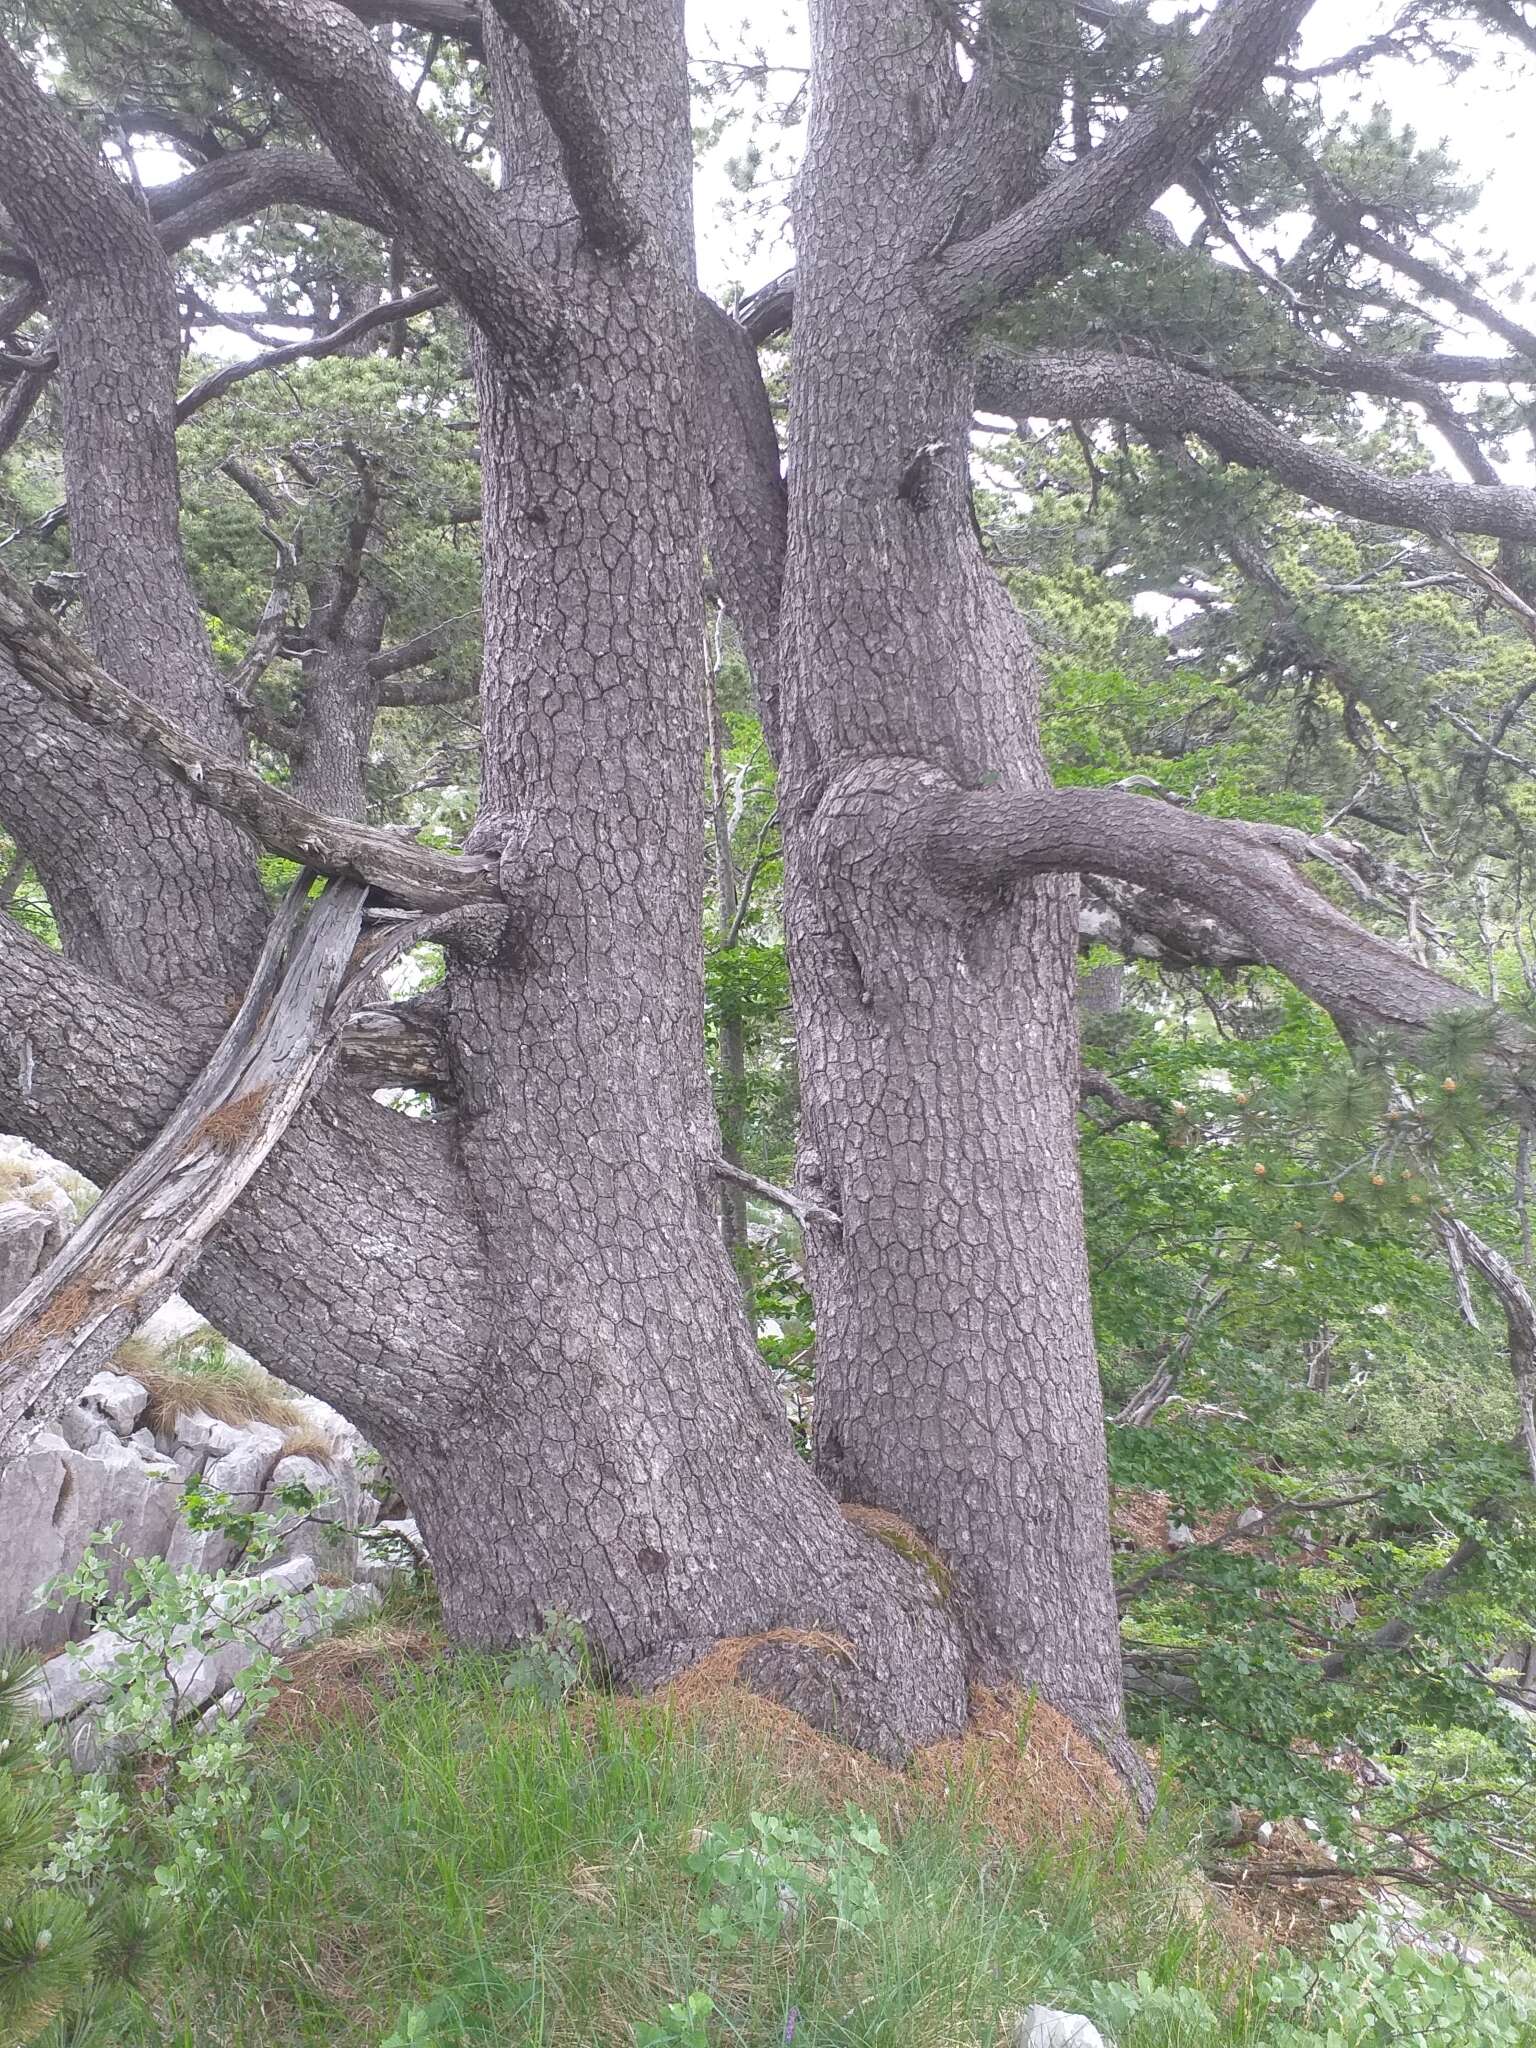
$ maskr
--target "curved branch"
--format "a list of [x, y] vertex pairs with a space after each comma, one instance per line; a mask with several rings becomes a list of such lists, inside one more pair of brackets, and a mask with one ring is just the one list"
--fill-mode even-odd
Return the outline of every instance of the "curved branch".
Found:
[[1262, 961], [1284, 973], [1332, 1014], [1347, 1037], [1374, 1030], [1424, 1030], [1442, 1015], [1478, 1005], [1474, 994], [1421, 966], [1399, 947], [1365, 929], [1339, 910], [1297, 870], [1300, 859], [1323, 856], [1324, 847], [1292, 829], [1212, 819], [1148, 799], [1106, 790], [1062, 790], [1035, 797], [987, 791], [958, 794], [940, 807], [930, 831], [929, 852], [939, 872], [973, 883], [982, 876], [1065, 871], [1099, 872], [1171, 894], [1245, 935]]
[[498, 899], [493, 863], [432, 852], [388, 831], [350, 823], [310, 810], [239, 763], [215, 756], [107, 675], [67, 633], [0, 574], [0, 639], [21, 677], [50, 701], [63, 705], [92, 726], [132, 745], [148, 762], [189, 790], [198, 800], [248, 829], [264, 847], [332, 876], [362, 880], [400, 902], [425, 909]]
[[261, 147], [220, 158], [173, 182], [150, 188], [146, 199], [164, 249], [173, 254], [203, 236], [217, 233], [273, 205], [296, 205], [334, 213], [387, 235], [393, 224], [390, 209], [368, 194], [333, 158], [322, 151], [285, 147]]
[[[1348, 849], [1289, 827], [1214, 819], [1156, 800], [1112, 790], [1081, 788], [1052, 790], [964, 789], [929, 763], [890, 758], [861, 762], [833, 784], [822, 802], [833, 844], [844, 845], [851, 860], [880, 847], [925, 867], [933, 885], [965, 895], [994, 891], [1024, 876], [1060, 872], [1105, 875], [1175, 897], [1245, 937], [1260, 962], [1279, 970], [1330, 1013], [1347, 1039], [1373, 1032], [1420, 1034], [1448, 1013], [1489, 1007], [1477, 995], [1435, 973], [1339, 911], [1300, 871], [1298, 863], [1311, 858], [1339, 868]], [[1496, 1051], [1513, 1071], [1536, 1049], [1516, 1021], [1497, 1012]]]
[[[430, 661], [464, 634], [468, 624], [480, 618], [477, 610], [445, 619], [404, 641], [383, 649], [367, 661], [368, 674], [377, 681], [400, 675]], [[454, 701], [473, 692], [469, 686], [456, 685], [449, 696], [405, 699], [399, 697], [389, 700], [420, 702]]]
[[446, 304], [448, 296], [444, 290], [434, 287], [368, 308], [329, 332], [265, 351], [252, 358], [226, 365], [195, 385], [177, 401], [176, 418], [178, 426], [236, 384], [253, 375], [268, 372], [305, 358], [320, 358], [346, 349], [350, 344], [379, 326], [396, 323]]
[[1313, 0], [1221, 0], [1195, 43], [1188, 71], [1126, 117], [1104, 143], [1015, 213], [946, 252], [930, 273], [929, 299], [938, 311], [958, 320], [971, 320], [1055, 272], [1069, 248], [1077, 244], [1112, 245], [1255, 92], [1307, 14]]
[[295, 100], [338, 159], [395, 218], [399, 230], [505, 356], [510, 372], [540, 389], [557, 373], [562, 331], [559, 308], [545, 284], [523, 263], [503, 225], [494, 194], [464, 166], [400, 88], [384, 55], [360, 20], [323, 0], [178, 0], [179, 11], [253, 60]]
[[1264, 471], [1305, 496], [1357, 518], [1417, 530], [1438, 538], [1454, 530], [1518, 540], [1536, 540], [1536, 490], [1520, 486], [1463, 484], [1433, 475], [1392, 477], [1289, 435], [1227, 386], [1214, 379], [1151, 359], [1082, 353], [1024, 355], [993, 346], [981, 353], [976, 400], [982, 409], [1022, 417], [1118, 419], [1151, 434], [1197, 434], [1226, 459]]

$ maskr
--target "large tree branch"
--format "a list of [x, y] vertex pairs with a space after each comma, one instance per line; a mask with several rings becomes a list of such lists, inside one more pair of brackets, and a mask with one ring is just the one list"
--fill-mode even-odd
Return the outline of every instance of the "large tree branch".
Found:
[[1520, 540], [1536, 540], [1536, 491], [1522, 486], [1461, 484], [1435, 475], [1391, 477], [1287, 433], [1228, 387], [1212, 378], [1146, 358], [1093, 354], [1020, 353], [988, 346], [979, 361], [977, 401], [982, 409], [1019, 417], [1119, 419], [1149, 434], [1197, 434], [1226, 459], [1263, 471], [1306, 496], [1354, 517], [1440, 536], [1457, 530]]
[[365, 189], [330, 156], [321, 151], [284, 147], [261, 147], [222, 158], [165, 185], [150, 188], [146, 198], [164, 249], [173, 254], [197, 239], [220, 232], [273, 206], [297, 206], [340, 215], [387, 235], [395, 224], [390, 207]]
[[[174, 275], [140, 201], [84, 143], [7, 48], [0, 45], [0, 188], [49, 294], [58, 339], [65, 476], [91, 645], [128, 691], [175, 722], [194, 746], [226, 752], [240, 744], [239, 728], [223, 689], [181, 546], [174, 410], [180, 338]], [[227, 987], [243, 981], [266, 921], [267, 908], [247, 842], [203, 807], [174, 805], [154, 821], [150, 844], [122, 846], [112, 873], [90, 864], [72, 868], [70, 852], [48, 825], [30, 842], [50, 863], [49, 887], [98, 933], [121, 917], [120, 885], [126, 872], [146, 881], [143, 940], [122, 936], [107, 943], [138, 985], [157, 988], [173, 1001], [228, 974]], [[0, 676], [0, 724], [16, 715], [15, 694]]]
[[1112, 246], [1256, 91], [1309, 10], [1312, 0], [1221, 0], [1195, 44], [1187, 73], [1170, 79], [1145, 105], [1130, 112], [1106, 141], [1019, 210], [975, 236], [948, 249], [929, 271], [929, 298], [938, 310], [956, 319], [971, 321], [1054, 273], [1073, 245]]
[[567, 185], [587, 242], [602, 255], [621, 256], [634, 249], [643, 227], [623, 190], [606, 121], [600, 112], [589, 69], [592, 53], [589, 28], [585, 36], [566, 0], [490, 0], [497, 14], [522, 44], [538, 102], [556, 140]]
[[417, 846], [398, 834], [347, 822], [310, 810], [242, 765], [213, 754], [111, 678], [50, 617], [28, 601], [7, 578], [0, 576], [0, 641], [23, 679], [50, 701], [62, 705], [94, 727], [134, 747], [149, 764], [173, 778], [201, 802], [248, 829], [262, 846], [332, 876], [362, 880], [403, 904], [439, 909], [497, 898], [494, 865], [487, 861], [444, 855]]
[[483, 28], [480, 7], [472, 0], [346, 0], [349, 9], [366, 23], [384, 25], [399, 22], [430, 34], [463, 42], [473, 55], [484, 56]]
[[214, 683], [214, 666], [180, 546], [173, 406], [181, 343], [171, 266], [137, 199], [84, 144], [5, 44], [0, 43], [0, 187], [52, 300], [62, 366], [64, 455], [76, 561], [83, 574], [92, 642], [137, 693], [164, 706], [210, 743], [232, 743], [236, 732]]
[[[1279, 970], [1329, 1012], [1349, 1039], [1374, 1031], [1419, 1035], [1448, 1013], [1488, 1007], [1476, 995], [1428, 969], [1336, 908], [1301, 872], [1299, 863], [1312, 858], [1339, 867], [1347, 850], [1291, 828], [1213, 819], [1152, 799], [1104, 789], [1018, 790], [959, 788], [941, 769], [913, 760], [861, 761], [830, 787], [817, 818], [825, 841], [850, 862], [871, 858], [874, 847], [912, 859], [937, 886], [967, 895], [995, 890], [1028, 875], [1061, 872], [1105, 875], [1175, 897], [1243, 935], [1263, 962]], [[1536, 1048], [1515, 1020], [1500, 1016], [1495, 1030], [1496, 1052], [1515, 1073]]]
[[553, 296], [522, 260], [505, 229], [494, 194], [467, 169], [399, 87], [382, 52], [357, 17], [329, 0], [177, 0], [181, 13], [234, 45], [280, 83], [305, 113], [329, 148], [394, 218], [402, 235], [505, 356], [511, 373], [542, 389], [558, 374], [562, 320]]

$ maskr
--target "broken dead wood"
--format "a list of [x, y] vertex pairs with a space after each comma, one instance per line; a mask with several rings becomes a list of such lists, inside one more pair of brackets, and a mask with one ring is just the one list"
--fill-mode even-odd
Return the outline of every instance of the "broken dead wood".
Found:
[[35, 1280], [0, 1315], [0, 1460], [13, 1455], [183, 1281], [206, 1241], [284, 1133], [321, 1076], [347, 1022], [390, 959], [445, 921], [429, 917], [402, 920], [356, 959], [368, 889], [357, 881], [332, 881], [312, 900], [315, 876], [307, 871], [293, 885], [276, 918], [241, 1006], [214, 1054], [162, 1131], [112, 1185]]

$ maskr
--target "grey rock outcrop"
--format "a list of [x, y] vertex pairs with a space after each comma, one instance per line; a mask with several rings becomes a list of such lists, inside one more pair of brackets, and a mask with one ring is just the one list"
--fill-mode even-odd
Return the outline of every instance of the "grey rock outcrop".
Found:
[[[236, 1562], [238, 1545], [220, 1530], [193, 1530], [179, 1512], [183, 1485], [194, 1474], [244, 1512], [271, 1508], [289, 1520], [276, 1560], [315, 1553], [322, 1576], [333, 1582], [351, 1580], [356, 1561], [355, 1526], [374, 1520], [377, 1505], [361, 1485], [350, 1438], [332, 1462], [284, 1457], [285, 1431], [264, 1422], [227, 1423], [201, 1410], [188, 1410], [153, 1435], [145, 1425], [150, 1395], [142, 1383], [126, 1373], [98, 1373], [53, 1429], [42, 1433], [0, 1473], [0, 1642], [48, 1652], [83, 1635], [89, 1621], [78, 1602], [39, 1603], [39, 1591], [48, 1581], [75, 1570], [97, 1530], [114, 1529], [108, 1566], [113, 1590], [120, 1590], [133, 1558], [166, 1558], [175, 1569], [222, 1570]], [[311, 1486], [322, 1504], [308, 1515], [280, 1508], [272, 1490], [291, 1478]], [[306, 1420], [319, 1432], [328, 1413], [320, 1405]]]
[[42, 1260], [49, 1227], [48, 1218], [29, 1204], [16, 1199], [0, 1202], [0, 1307], [8, 1305], [33, 1279]]
[[[281, 1558], [307, 1552], [313, 1556], [321, 1573], [330, 1579], [352, 1578], [357, 1564], [357, 1529], [362, 1505], [362, 1494], [355, 1467], [348, 1459], [326, 1465], [309, 1456], [285, 1456], [272, 1468], [264, 1510], [278, 1517], [281, 1534], [275, 1557]], [[317, 1505], [307, 1510], [285, 1507], [278, 1497], [279, 1488], [301, 1486], [316, 1498]]]
[[40, 1607], [36, 1595], [50, 1579], [75, 1569], [97, 1529], [116, 1527], [109, 1577], [118, 1591], [132, 1556], [164, 1556], [176, 1523], [179, 1482], [173, 1466], [159, 1458], [149, 1459], [108, 1432], [87, 1449], [79, 1449], [57, 1432], [43, 1432], [0, 1473], [0, 1526], [7, 1538], [0, 1560], [0, 1641], [47, 1650], [80, 1634], [85, 1620], [78, 1602]]
[[[263, 1652], [291, 1649], [378, 1606], [380, 1595], [372, 1587], [354, 1586], [338, 1593], [317, 1589], [315, 1563], [308, 1556], [294, 1558], [244, 1580], [234, 1579], [219, 1589], [210, 1604], [211, 1627], [201, 1631], [191, 1623], [173, 1636], [167, 1671], [170, 1717], [177, 1722], [200, 1716], [236, 1688], [237, 1682]], [[132, 1752], [133, 1738], [104, 1731], [101, 1718], [121, 1666], [134, 1656], [134, 1647], [125, 1636], [102, 1629], [47, 1663], [33, 1690], [33, 1702], [41, 1720], [59, 1728], [72, 1761], [81, 1769], [93, 1769]], [[221, 1641], [218, 1622], [237, 1621], [238, 1632]]]

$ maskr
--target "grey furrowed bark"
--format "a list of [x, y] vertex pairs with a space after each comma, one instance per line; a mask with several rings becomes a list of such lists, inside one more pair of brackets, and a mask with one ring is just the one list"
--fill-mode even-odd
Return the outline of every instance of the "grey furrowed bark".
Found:
[[[618, 259], [571, 228], [569, 196], [544, 175], [559, 157], [536, 132], [508, 156], [513, 187], [501, 205], [511, 258], [550, 278], [564, 309], [574, 376], [558, 390], [535, 390], [493, 335], [477, 347], [486, 519], [483, 811], [470, 850], [493, 857], [507, 920], [500, 934], [450, 946], [445, 1034], [461, 1154], [475, 1202], [493, 1312], [471, 1393], [440, 1437], [386, 1441], [432, 1548], [454, 1630], [492, 1644], [518, 1640], [556, 1606], [582, 1619], [595, 1653], [617, 1677], [653, 1680], [726, 1635], [784, 1628], [846, 1637], [852, 1664], [807, 1649], [793, 1660], [796, 1696], [836, 1729], [891, 1754], [961, 1721], [965, 1680], [955, 1634], [925, 1575], [852, 1528], [792, 1451], [782, 1405], [752, 1347], [715, 1223], [715, 1132], [702, 1045], [702, 826], [695, 780], [704, 745], [698, 561], [702, 516], [693, 369], [699, 311], [692, 267], [690, 140], [680, 16], [669, 0], [651, 0], [596, 22], [583, 61], [643, 243]], [[539, 119], [521, 56], [497, 23], [486, 23], [497, 102]]]
[[802, 1188], [843, 1218], [840, 1235], [812, 1229], [806, 1245], [818, 1327], [816, 1467], [843, 1498], [901, 1514], [945, 1557], [973, 1673], [1028, 1682], [1111, 1741], [1120, 1718], [1118, 1635], [1111, 1591], [1101, 1407], [1089, 1317], [1075, 1146], [1077, 1084], [1075, 888], [1053, 881], [979, 893], [959, 915], [905, 885], [882, 845], [826, 801], [849, 762], [894, 746], [979, 781], [1000, 770], [1043, 785], [1036, 721], [1038, 671], [1021, 622], [983, 563], [971, 528], [966, 454], [973, 391], [964, 346], [924, 298], [922, 261], [944, 233], [953, 199], [923, 174], [961, 98], [945, 27], [920, 0], [883, 0], [877, 10], [818, 0], [812, 19], [817, 90], [796, 207], [795, 366], [790, 419], [790, 506], [781, 645], [788, 931], [803, 1082]]

